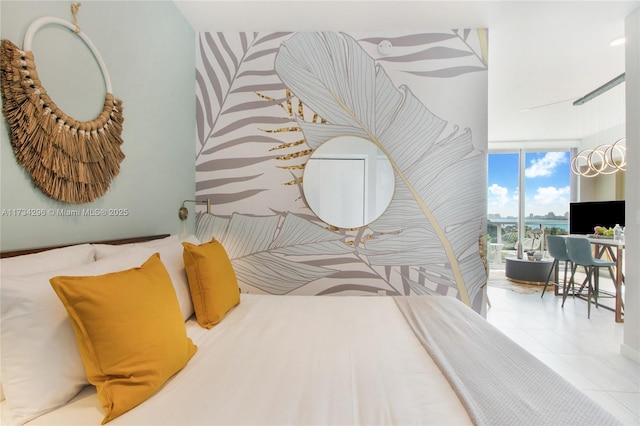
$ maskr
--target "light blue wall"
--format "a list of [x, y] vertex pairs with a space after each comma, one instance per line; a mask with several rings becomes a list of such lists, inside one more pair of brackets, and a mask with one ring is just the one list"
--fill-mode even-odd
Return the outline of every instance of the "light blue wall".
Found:
[[[195, 61], [195, 33], [171, 1], [83, 1], [79, 13], [79, 25], [97, 47], [109, 71], [115, 97], [123, 100], [124, 110], [123, 151], [126, 156], [119, 175], [114, 179], [108, 192], [93, 203], [78, 205], [62, 203], [49, 198], [33, 185], [28, 174], [16, 163], [4, 118], [0, 135], [0, 208], [3, 214], [0, 218], [0, 249], [5, 250], [163, 233], [178, 233], [182, 229], [176, 212], [184, 199], [193, 199], [195, 195], [194, 149], [195, 95], [194, 67]], [[70, 31], [60, 26], [48, 25], [36, 32], [32, 47], [39, 76], [53, 101], [70, 116], [81, 121], [92, 120], [102, 108], [105, 90], [99, 67], [84, 43]], [[26, 29], [33, 20], [42, 16], [54, 16], [72, 21], [69, 1], [2, 1], [0, 5], [1, 37], [10, 40], [21, 47]], [[16, 209], [45, 209], [51, 211], [86, 208], [113, 209], [129, 209], [126, 217], [64, 217], [54, 213], [39, 217], [14, 216]]]

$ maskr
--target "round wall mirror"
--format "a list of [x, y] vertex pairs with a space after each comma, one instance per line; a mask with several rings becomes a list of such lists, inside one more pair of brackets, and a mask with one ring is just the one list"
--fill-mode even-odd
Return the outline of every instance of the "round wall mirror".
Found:
[[326, 141], [315, 150], [306, 164], [303, 176], [303, 191], [307, 204], [320, 219], [331, 225], [342, 228], [356, 228], [369, 224], [382, 215], [387, 208], [393, 196], [395, 185], [394, 173], [389, 158], [369, 140], [355, 136], [339, 136]]

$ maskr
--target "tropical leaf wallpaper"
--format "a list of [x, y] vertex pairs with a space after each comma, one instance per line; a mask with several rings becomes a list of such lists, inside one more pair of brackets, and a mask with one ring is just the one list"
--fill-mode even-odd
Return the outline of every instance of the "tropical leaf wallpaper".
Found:
[[[226, 247], [244, 292], [279, 294], [377, 294], [382, 290], [391, 295], [436, 294], [456, 297], [480, 312], [484, 304], [485, 266], [483, 245], [486, 223], [487, 31], [466, 29], [435, 33], [353, 34], [330, 32], [262, 33], [199, 33], [196, 71], [197, 97], [196, 198], [212, 201], [212, 214], [198, 213], [195, 232], [202, 241], [215, 236]], [[309, 156], [322, 143], [341, 134], [367, 138], [389, 157], [395, 176], [395, 192], [388, 208], [377, 220], [362, 228], [338, 229], [319, 220], [306, 204], [302, 193], [304, 166]]]

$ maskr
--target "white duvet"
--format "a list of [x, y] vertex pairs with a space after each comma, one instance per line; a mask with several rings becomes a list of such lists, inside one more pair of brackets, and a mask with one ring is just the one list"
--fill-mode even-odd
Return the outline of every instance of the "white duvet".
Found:
[[[351, 296], [331, 297], [307, 296], [269, 296], [244, 294], [239, 305], [229, 312], [223, 321], [210, 330], [203, 329], [192, 319], [186, 322], [188, 334], [200, 348], [183, 370], [167, 382], [163, 388], [142, 404], [109, 423], [115, 425], [345, 425], [471, 424], [470, 419], [455, 393], [407, 324], [392, 298]], [[104, 415], [92, 387], [87, 387], [68, 405], [32, 420], [29, 425], [99, 425]]]

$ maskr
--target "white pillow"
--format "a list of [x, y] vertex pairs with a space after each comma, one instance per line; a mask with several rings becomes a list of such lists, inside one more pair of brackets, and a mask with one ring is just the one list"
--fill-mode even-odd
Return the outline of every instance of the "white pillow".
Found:
[[62, 269], [73, 267], [90, 263], [95, 260], [95, 248], [90, 244], [80, 244], [61, 248], [48, 250], [43, 252], [0, 259], [0, 274], [3, 276], [14, 276], [29, 275], [37, 273]]
[[[162, 261], [166, 268], [171, 278], [176, 293], [183, 318], [185, 321], [194, 314], [194, 308], [192, 300], [187, 276], [184, 263], [183, 252], [184, 248], [180, 241], [173, 241], [163, 245], [147, 248], [153, 252], [158, 252]], [[194, 236], [189, 236], [184, 241], [188, 242], [192, 244], [199, 245], [200, 241]]]
[[8, 411], [8, 418], [12, 424], [23, 424], [29, 420], [66, 403], [87, 384], [84, 368], [79, 354], [72, 327], [66, 311], [50, 284], [49, 279], [55, 276], [64, 275], [76, 276], [97, 275], [138, 267], [149, 257], [149, 250], [131, 246], [121, 253], [89, 264], [63, 270], [44, 272], [22, 277], [3, 277], [0, 293], [0, 319], [2, 326], [0, 333], [3, 349], [0, 358], [3, 377], [3, 386], [6, 400], [2, 409]]
[[150, 254], [158, 252], [162, 261], [170, 275], [176, 293], [183, 318], [186, 321], [194, 312], [188, 281], [184, 265], [183, 254], [183, 247], [180, 241], [185, 241], [199, 246], [200, 242], [194, 235], [187, 236], [184, 240], [180, 240], [177, 235], [174, 235], [163, 239], [154, 240], [142, 243], [132, 243], [119, 246], [115, 246], [104, 244], [94, 244], [96, 251], [96, 259], [98, 260], [105, 256], [112, 255], [119, 252], [128, 247], [137, 247], [151, 250]]
[[95, 251], [95, 259], [98, 260], [105, 257], [113, 255], [120, 252], [129, 247], [144, 247], [151, 248], [161, 246], [165, 244], [173, 242], [178, 243], [180, 242], [177, 235], [171, 235], [171, 236], [159, 239], [138, 243], [131, 243], [118, 245], [108, 244], [92, 244]]
[[[29, 275], [42, 272], [73, 267], [94, 262], [95, 248], [89, 244], [80, 244], [61, 248], [48, 250], [42, 252], [8, 258], [0, 259], [0, 273], [2, 277], [7, 276], [14, 276]], [[5, 399], [2, 383], [0, 382], [0, 402]], [[0, 277], [0, 284], [4, 279]]]

